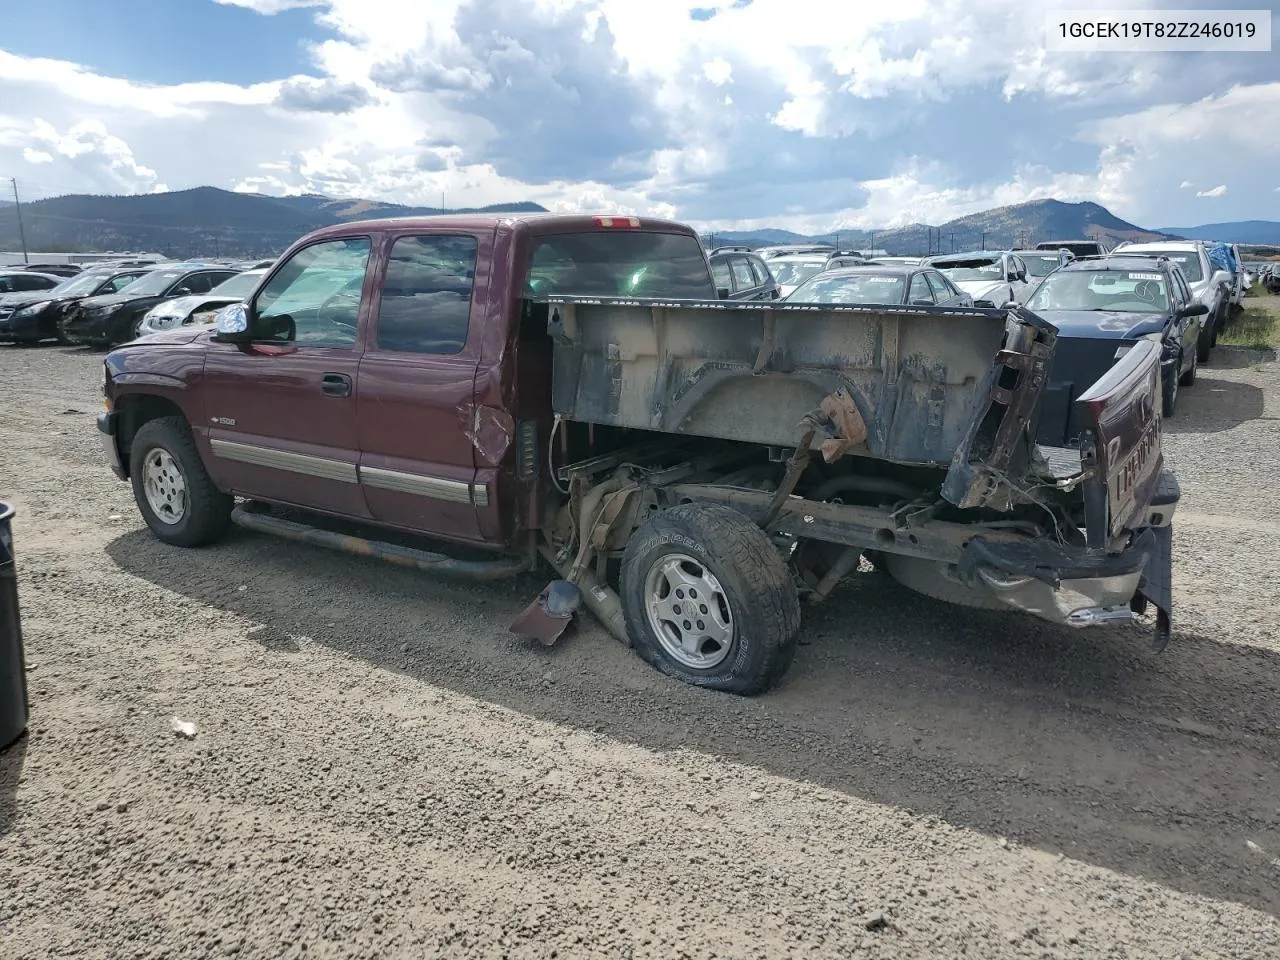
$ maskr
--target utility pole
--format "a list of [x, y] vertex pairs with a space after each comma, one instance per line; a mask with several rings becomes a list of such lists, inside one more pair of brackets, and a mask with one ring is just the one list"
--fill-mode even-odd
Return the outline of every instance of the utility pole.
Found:
[[20, 203], [16, 178], [10, 178], [13, 192], [18, 227], [23, 256], [23, 260], [24, 264], [29, 264], [29, 259], [22, 218]]
[[984, 230], [982, 231], [981, 250], [985, 252], [985, 237], [986, 231]]

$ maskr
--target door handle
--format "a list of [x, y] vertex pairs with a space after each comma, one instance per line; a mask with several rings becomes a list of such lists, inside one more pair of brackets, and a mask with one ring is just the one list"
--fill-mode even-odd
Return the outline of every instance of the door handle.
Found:
[[347, 397], [351, 395], [352, 389], [352, 380], [350, 376], [339, 373], [326, 373], [322, 375], [321, 390], [325, 395], [340, 397]]

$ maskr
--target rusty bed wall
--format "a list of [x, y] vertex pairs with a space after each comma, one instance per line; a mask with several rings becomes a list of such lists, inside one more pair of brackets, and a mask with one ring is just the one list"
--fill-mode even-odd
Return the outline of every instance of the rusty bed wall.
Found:
[[554, 343], [552, 400], [555, 413], [575, 421], [793, 447], [801, 437], [800, 420], [841, 387], [848, 389], [866, 426], [866, 441], [849, 452], [907, 463], [946, 464], [962, 441], [982, 398], [979, 393], [1003, 339], [1006, 317], [1004, 311], [908, 307], [903, 308], [667, 303], [560, 298], [547, 300], [548, 328]]

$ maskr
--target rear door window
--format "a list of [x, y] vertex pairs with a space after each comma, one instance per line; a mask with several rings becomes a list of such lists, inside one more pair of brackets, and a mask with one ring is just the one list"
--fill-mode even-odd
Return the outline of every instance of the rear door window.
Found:
[[716, 259], [711, 265], [715, 283], [717, 288], [724, 289], [733, 290], [733, 278], [728, 263], [723, 259]]
[[748, 260], [744, 257], [734, 257], [729, 260], [735, 283], [735, 287], [738, 292], [749, 290], [757, 285]]
[[475, 237], [459, 235], [430, 235], [398, 238], [392, 246], [382, 290], [377, 326], [377, 346], [383, 350], [414, 353], [453, 354], [461, 352], [466, 345], [476, 268], [478, 243]]
[[931, 288], [936, 302], [942, 303], [950, 299], [955, 295], [945, 279], [941, 274], [932, 271], [923, 274]]
[[770, 275], [767, 267], [762, 260], [754, 258], [748, 258], [750, 264], [758, 286], [772, 285], [773, 281]]
[[926, 280], [924, 273], [917, 273], [912, 276], [910, 284], [908, 302], [914, 304], [922, 303], [931, 304], [935, 303], [935, 298]]

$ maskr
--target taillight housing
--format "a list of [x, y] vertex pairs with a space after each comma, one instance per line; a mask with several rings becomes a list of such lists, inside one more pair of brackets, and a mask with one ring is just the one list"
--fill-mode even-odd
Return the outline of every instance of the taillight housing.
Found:
[[596, 216], [592, 218], [596, 225], [601, 227], [608, 228], [635, 229], [640, 228], [641, 224], [639, 217], [627, 216]]

